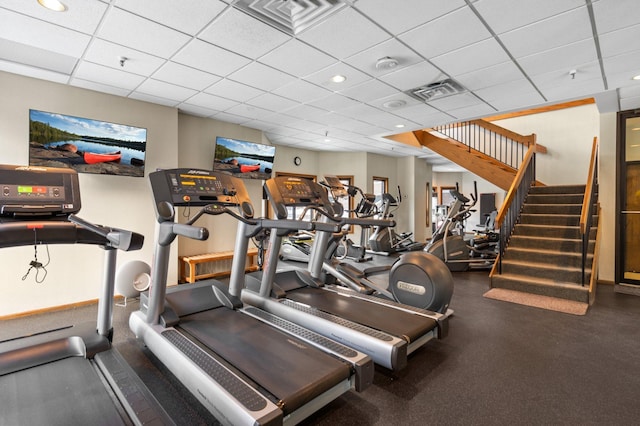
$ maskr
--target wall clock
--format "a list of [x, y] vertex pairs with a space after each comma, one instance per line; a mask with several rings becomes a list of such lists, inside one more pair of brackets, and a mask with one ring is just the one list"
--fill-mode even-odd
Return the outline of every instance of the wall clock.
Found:
[[299, 156], [295, 156], [297, 157], [294, 157], [293, 161], [296, 166], [300, 166], [302, 161], [300, 157]]

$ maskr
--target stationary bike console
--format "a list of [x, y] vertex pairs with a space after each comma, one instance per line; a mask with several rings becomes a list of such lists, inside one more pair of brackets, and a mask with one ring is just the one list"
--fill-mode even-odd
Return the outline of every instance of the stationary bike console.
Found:
[[41, 219], [45, 216], [61, 216], [65, 217], [80, 210], [81, 205], [78, 178], [77, 174], [73, 169], [41, 167], [0, 165], [0, 187], [2, 191], [0, 195], [0, 217], [23, 220], [32, 219]]

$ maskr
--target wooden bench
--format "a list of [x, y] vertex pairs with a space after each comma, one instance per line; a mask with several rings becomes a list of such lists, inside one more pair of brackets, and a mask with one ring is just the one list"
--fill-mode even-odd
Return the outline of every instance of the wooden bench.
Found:
[[[197, 255], [179, 257], [179, 272], [181, 282], [193, 283], [197, 280], [226, 276], [230, 274], [231, 270], [222, 270], [214, 272], [202, 273], [197, 273], [197, 265], [212, 262], [218, 262], [232, 259], [234, 255], [234, 251], [226, 251], [222, 252], [208, 253]], [[258, 269], [257, 262], [258, 249], [254, 247], [249, 249], [247, 255], [246, 271], [254, 271]]]

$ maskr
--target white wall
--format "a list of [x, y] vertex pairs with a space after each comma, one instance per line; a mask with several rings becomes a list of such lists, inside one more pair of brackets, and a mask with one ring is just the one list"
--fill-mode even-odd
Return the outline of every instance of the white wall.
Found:
[[535, 133], [537, 142], [548, 148], [548, 154], [540, 154], [536, 156], [536, 165], [537, 179], [547, 185], [572, 184], [585, 184], [586, 182], [593, 138], [600, 134], [600, 121], [598, 109], [594, 104], [495, 121], [495, 124], [524, 135]]
[[[158, 167], [175, 167], [177, 163], [177, 141], [178, 129], [177, 110], [166, 107], [0, 72], [0, 91], [2, 98], [0, 105], [0, 162], [6, 164], [28, 165], [29, 108], [147, 128], [146, 174]], [[0, 299], [0, 316], [89, 300], [97, 298], [102, 275], [103, 252], [99, 247], [51, 245], [49, 249], [51, 259], [46, 280], [40, 284], [34, 283], [33, 274], [21, 281], [34, 254], [34, 247], [8, 248], [2, 249], [0, 260], [3, 287]], [[82, 206], [79, 216], [96, 223], [132, 230], [146, 236], [143, 250], [118, 254], [118, 265], [135, 258], [151, 263], [155, 220], [147, 178], [141, 178], [103, 175], [79, 174]], [[41, 245], [38, 249], [38, 260], [44, 263], [47, 257], [45, 247]]]

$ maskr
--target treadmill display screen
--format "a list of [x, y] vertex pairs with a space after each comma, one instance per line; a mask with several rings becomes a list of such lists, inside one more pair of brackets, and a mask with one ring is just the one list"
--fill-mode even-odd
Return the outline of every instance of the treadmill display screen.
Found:
[[153, 193], [157, 203], [163, 201], [169, 202], [175, 206], [204, 206], [214, 202], [221, 203], [228, 206], [237, 205], [250, 200], [242, 180], [221, 172], [195, 169], [172, 169], [153, 172], [149, 175]]
[[77, 175], [74, 170], [39, 167], [11, 166], [0, 165], [0, 213], [4, 216], [47, 215], [68, 214], [77, 212], [80, 208], [79, 189]]

